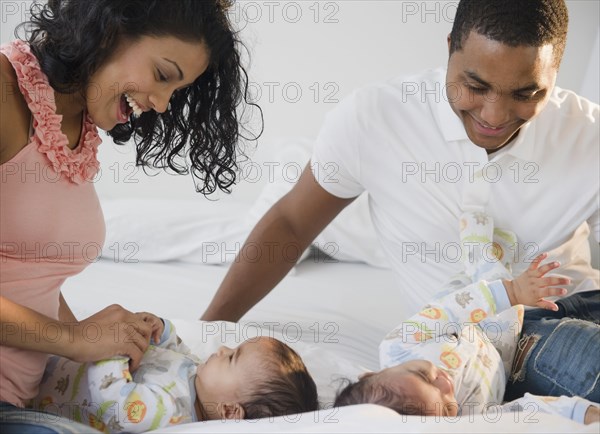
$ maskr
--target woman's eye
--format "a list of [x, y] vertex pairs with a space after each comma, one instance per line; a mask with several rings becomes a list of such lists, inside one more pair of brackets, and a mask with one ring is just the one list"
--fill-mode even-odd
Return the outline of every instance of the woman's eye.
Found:
[[166, 76], [163, 75], [160, 70], [157, 70], [158, 76], [160, 81], [167, 81], [167, 80]]

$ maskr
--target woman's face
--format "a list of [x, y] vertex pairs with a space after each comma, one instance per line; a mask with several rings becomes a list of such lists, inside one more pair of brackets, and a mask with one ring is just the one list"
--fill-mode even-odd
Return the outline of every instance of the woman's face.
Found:
[[[174, 91], [192, 84], [208, 68], [210, 53], [203, 42], [187, 42], [171, 36], [144, 36], [135, 41], [123, 40], [116, 48], [114, 53], [93, 75], [85, 93], [88, 114], [99, 128], [107, 131], [112, 129], [118, 124], [127, 122], [134, 108], [143, 111], [154, 110], [161, 113], [167, 110], [170, 98]], [[127, 95], [132, 102], [127, 103]]]

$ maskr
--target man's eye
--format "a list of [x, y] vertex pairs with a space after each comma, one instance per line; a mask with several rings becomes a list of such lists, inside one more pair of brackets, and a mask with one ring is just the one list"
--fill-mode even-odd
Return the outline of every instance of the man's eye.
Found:
[[466, 87], [472, 92], [476, 94], [484, 94], [488, 91], [486, 90], [488, 89], [484, 88], [475, 87], [467, 85]]
[[521, 101], [529, 101], [535, 98], [535, 94], [524, 95], [522, 94], [516, 94], [512, 97], [516, 100]]

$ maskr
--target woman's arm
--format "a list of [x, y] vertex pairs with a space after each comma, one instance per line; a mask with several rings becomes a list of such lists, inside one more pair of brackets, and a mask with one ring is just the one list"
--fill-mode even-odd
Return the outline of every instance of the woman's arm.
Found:
[[29, 124], [31, 117], [31, 113], [23, 96], [20, 92], [15, 71], [7, 58], [4, 54], [0, 54], [0, 87], [1, 91], [0, 106], [0, 165], [12, 159], [28, 142]]
[[59, 320], [65, 322], [77, 322], [77, 320], [75, 316], [64, 298], [62, 292], [60, 293], [59, 308]]
[[137, 367], [148, 345], [151, 333], [151, 326], [146, 323], [141, 316], [130, 312], [117, 305], [110, 306], [82, 321], [68, 321], [54, 320], [33, 310], [0, 296], [0, 344], [22, 349], [63, 356], [76, 361], [87, 362], [100, 360], [119, 355], [127, 356], [132, 359], [132, 370]]

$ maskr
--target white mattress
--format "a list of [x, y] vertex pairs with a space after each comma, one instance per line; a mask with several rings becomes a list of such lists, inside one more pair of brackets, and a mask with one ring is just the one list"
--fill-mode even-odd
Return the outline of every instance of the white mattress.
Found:
[[180, 337], [200, 356], [208, 355], [222, 342], [233, 345], [257, 334], [273, 332], [301, 354], [316, 381], [324, 409], [314, 413], [255, 421], [201, 422], [155, 431], [160, 432], [389, 432], [563, 432], [599, 432], [599, 425], [585, 426], [558, 417], [541, 414], [504, 414], [499, 419], [481, 416], [451, 420], [402, 416], [382, 407], [369, 405], [330, 409], [337, 384], [334, 380], [340, 376], [353, 377], [365, 369], [378, 369], [377, 346], [384, 334], [406, 315], [401, 292], [395, 289], [395, 278], [390, 270], [353, 263], [324, 263], [320, 262], [309, 259], [300, 264], [272, 293], [247, 314], [237, 326], [227, 323], [204, 323], [197, 320], [211, 299], [226, 271], [226, 266], [204, 265], [180, 263], [127, 263], [102, 259], [65, 283], [62, 291], [77, 317], [83, 318], [110, 304], [117, 303], [133, 311], [148, 311], [175, 321]]

